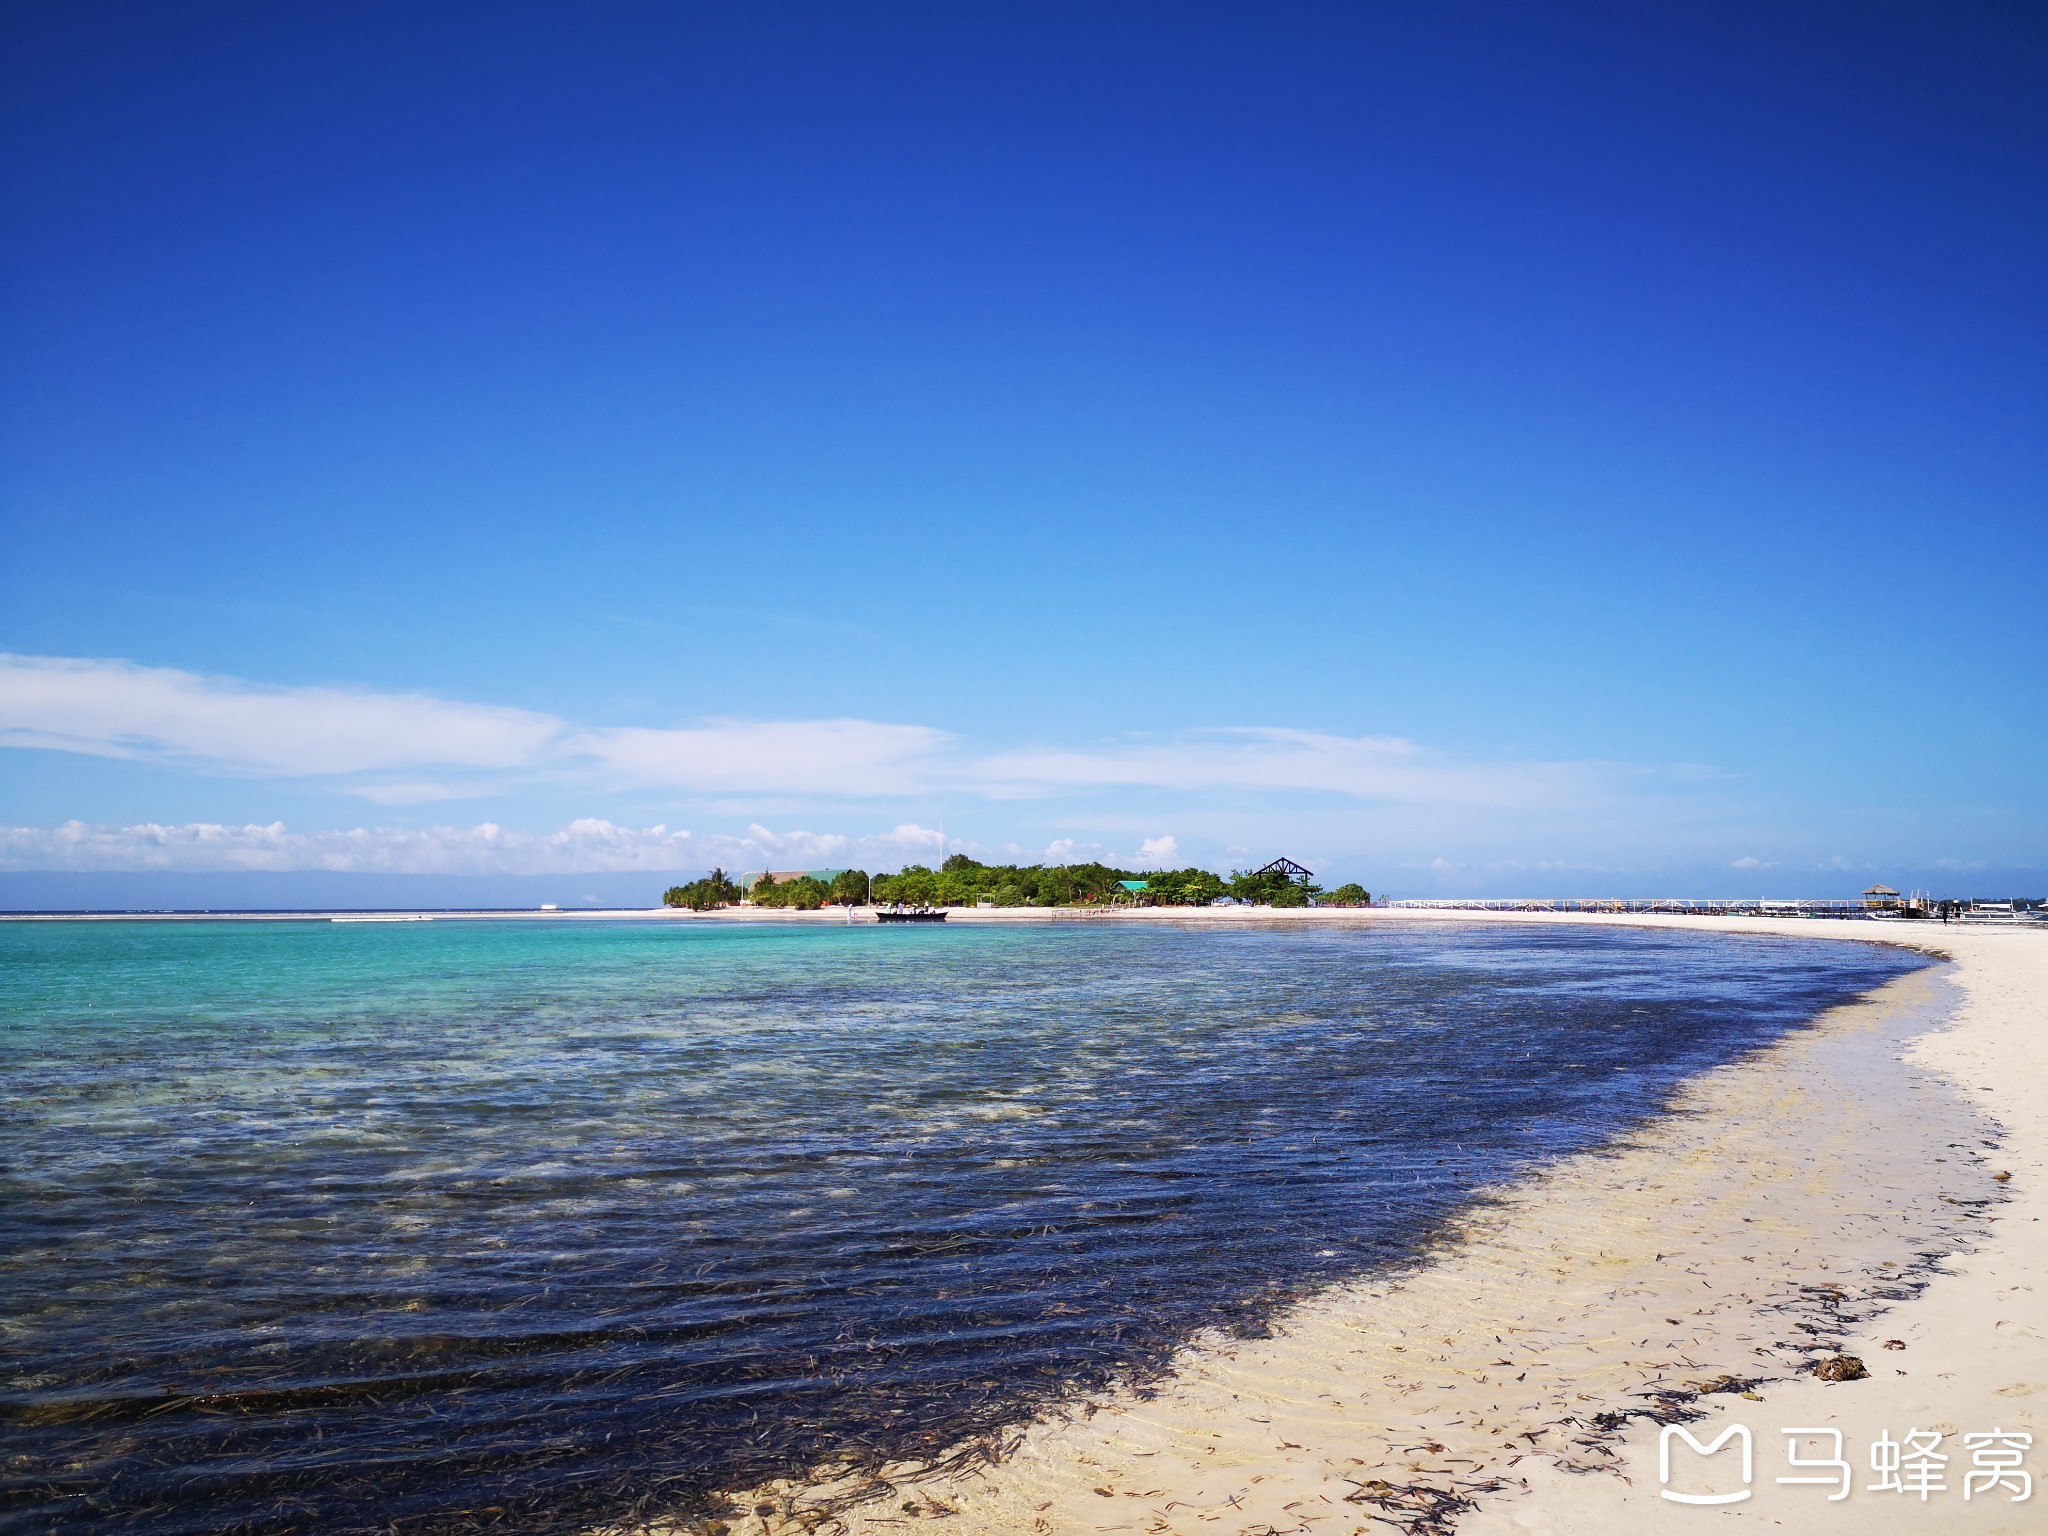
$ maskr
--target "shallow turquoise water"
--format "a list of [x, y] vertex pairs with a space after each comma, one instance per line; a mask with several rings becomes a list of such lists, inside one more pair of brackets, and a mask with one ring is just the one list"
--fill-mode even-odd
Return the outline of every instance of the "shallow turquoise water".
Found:
[[1152, 1368], [1198, 1327], [1250, 1330], [1289, 1296], [1407, 1255], [1479, 1183], [1609, 1135], [1645, 1115], [1682, 1076], [1751, 1048], [1921, 961], [1878, 947], [1646, 932], [1118, 929], [1073, 925], [912, 929], [514, 921], [354, 926], [323, 923], [1, 924], [0, 1409], [6, 1529], [112, 1525], [163, 1531], [581, 1526], [649, 1497], [670, 1508], [832, 1455], [913, 1455], [1026, 1414], [1049, 1396]]

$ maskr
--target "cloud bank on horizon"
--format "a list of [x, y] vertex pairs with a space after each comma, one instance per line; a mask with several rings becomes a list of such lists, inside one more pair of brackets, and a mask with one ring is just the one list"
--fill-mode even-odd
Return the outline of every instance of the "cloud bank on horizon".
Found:
[[1076, 787], [1133, 786], [1173, 790], [1256, 789], [1329, 794], [1407, 804], [1527, 807], [1568, 804], [1634, 770], [1596, 763], [1449, 761], [1396, 737], [1355, 737], [1275, 727], [1215, 727], [1166, 742], [976, 753], [938, 728], [862, 720], [722, 721], [677, 728], [579, 726], [544, 713], [435, 697], [322, 687], [271, 687], [125, 661], [0, 654], [0, 745], [159, 761], [251, 777], [319, 778], [376, 803], [469, 798], [482, 792], [475, 774], [571, 777], [598, 787], [656, 787], [692, 793], [801, 794], [856, 798], [948, 791], [1000, 797], [1042, 795]]
[[[1154, 868], [1182, 855], [1181, 836], [1156, 824], [1166, 814], [1223, 851], [1303, 816], [1398, 815], [1414, 822], [1536, 821], [1559, 833], [1597, 823], [1668, 820], [1672, 803], [1695, 816], [1713, 776], [1695, 768], [1646, 768], [1610, 763], [1459, 759], [1403, 739], [1265, 726], [1197, 729], [1166, 740], [983, 749], [935, 726], [852, 719], [720, 720], [675, 727], [591, 726], [537, 711], [426, 695], [331, 687], [280, 687], [121, 660], [0, 654], [0, 747], [139, 762], [196, 776], [263, 782], [299, 781], [387, 807], [520, 795], [537, 787], [593, 798], [652, 793], [729, 818], [751, 801], [825, 811], [842, 821], [875, 823], [880, 806], [935, 797], [990, 813], [1023, 801], [1065, 817], [1074, 833], [1030, 844], [956, 839], [909, 819], [867, 832], [773, 831], [756, 819], [742, 832], [691, 833], [660, 822], [636, 829], [604, 816], [578, 816], [551, 832], [509, 828], [497, 821], [292, 831], [282, 821], [90, 824], [0, 827], [0, 867], [16, 869], [315, 869], [423, 873], [503, 873], [682, 868], [719, 863], [896, 863], [942, 856], [946, 847], [1017, 859], [1102, 857]], [[1085, 806], [1089, 796], [1137, 791], [1158, 808], [1150, 822]]]
[[130, 872], [304, 871], [428, 875], [508, 875], [691, 870], [717, 864], [738, 869], [860, 863], [884, 868], [938, 857], [942, 833], [910, 822], [863, 838], [800, 831], [778, 832], [757, 824], [740, 833], [697, 835], [660, 824], [635, 829], [600, 818], [580, 818], [552, 832], [530, 833], [487, 822], [464, 828], [444, 825], [295, 832], [281, 822], [235, 826], [215, 823], [92, 825], [75, 821], [52, 827], [0, 827], [0, 869]]

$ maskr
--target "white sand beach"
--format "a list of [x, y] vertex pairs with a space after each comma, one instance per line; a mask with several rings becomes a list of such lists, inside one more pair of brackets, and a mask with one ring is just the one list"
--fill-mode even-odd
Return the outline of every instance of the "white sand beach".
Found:
[[[1900, 979], [1762, 1053], [1695, 1078], [1674, 1109], [1619, 1145], [1572, 1157], [1478, 1204], [1416, 1269], [1330, 1288], [1282, 1316], [1267, 1340], [1196, 1339], [1165, 1378], [1021, 1427], [993, 1463], [931, 1479], [898, 1468], [885, 1495], [847, 1504], [848, 1484], [750, 1490], [734, 1533], [807, 1529], [870, 1531], [1213, 1533], [1444, 1531], [1499, 1536], [1701, 1531], [1740, 1521], [1798, 1531], [2041, 1531], [2048, 1492], [2015, 1504], [2017, 1480], [1963, 1490], [1974, 1457], [1963, 1436], [1996, 1430], [2033, 1436], [2024, 1468], [2048, 1475], [2048, 1236], [2041, 1197], [2048, 1160], [2048, 933], [1864, 922], [1392, 911], [1342, 913], [1340, 922], [1618, 922], [1920, 946], [1950, 962]], [[1752, 1435], [1753, 1475], [1745, 1487], [1733, 1469], [1739, 1442], [1706, 1461], [1678, 1443], [1670, 1490], [1749, 1495], [1709, 1507], [1660, 1497], [1658, 1419], [1678, 1417], [1702, 1445], [1737, 1424]], [[1871, 1443], [1938, 1433], [1945, 1488], [1927, 1495], [1872, 1491]], [[1839, 1474], [1789, 1466], [1784, 1427], [1806, 1430], [1801, 1455], [1824, 1459], [1839, 1429], [1854, 1491], [1776, 1480]], [[1862, 1379], [1820, 1381], [1813, 1366], [1841, 1354], [1862, 1361]], [[1330, 914], [1267, 914], [1263, 921], [1333, 920]]]

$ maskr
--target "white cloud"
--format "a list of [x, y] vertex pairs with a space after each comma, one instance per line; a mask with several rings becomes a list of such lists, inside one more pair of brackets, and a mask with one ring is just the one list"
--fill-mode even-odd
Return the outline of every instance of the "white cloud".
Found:
[[1178, 857], [1179, 849], [1178, 839], [1171, 835], [1164, 835], [1159, 837], [1144, 839], [1134, 862], [1142, 866], [1166, 868]]
[[913, 792], [926, 785], [949, 738], [937, 729], [847, 719], [789, 722], [720, 721], [693, 728], [579, 728], [546, 713], [432, 697], [319, 687], [279, 688], [122, 661], [0, 655], [0, 744], [122, 758], [164, 760], [250, 776], [333, 778], [351, 793], [381, 804], [415, 804], [495, 792], [509, 779], [578, 778], [615, 787], [662, 787], [698, 792], [802, 793], [858, 796]]
[[[608, 795], [689, 797], [691, 819], [716, 815], [722, 825], [753, 824], [745, 835], [679, 842], [592, 818], [561, 848], [550, 837], [447, 826], [294, 833], [208, 824], [16, 831], [15, 868], [27, 857], [108, 859], [118, 844], [149, 868], [213, 857], [221, 868], [288, 859], [297, 867], [566, 868], [545, 861], [579, 851], [601, 868], [796, 865], [938, 862], [950, 848], [937, 832], [908, 820], [876, 838], [766, 829], [813, 820], [823, 804], [899, 801], [895, 814], [954, 806], [957, 821], [987, 828], [994, 807], [1029, 797], [1057, 807], [1052, 826], [1004, 829], [1028, 841], [1060, 833], [1040, 854], [1008, 853], [1021, 860], [1095, 858], [1159, 868], [1187, 858], [1182, 842], [1225, 846], [1229, 861], [1370, 847], [1383, 862], [1512, 850], [1537, 860], [1590, 839], [1604, 848], [1703, 837], [1712, 810], [1687, 771], [1598, 762], [1460, 758], [1402, 738], [1259, 726], [1191, 731], [1173, 736], [998, 751], [929, 726], [846, 718], [774, 721], [722, 719], [672, 725], [593, 726], [542, 712], [407, 693], [269, 686], [128, 662], [0, 655], [0, 745], [135, 759], [247, 778], [299, 779], [385, 807], [424, 807], [465, 797], [576, 793], [591, 810], [616, 810]], [[969, 837], [949, 845], [991, 853]], [[1170, 814], [1175, 834], [1151, 835]]]
[[158, 756], [203, 761], [246, 772], [280, 776], [339, 775], [418, 767], [500, 768], [535, 762], [560, 728], [550, 717], [521, 710], [446, 701], [419, 694], [384, 694], [325, 688], [275, 689], [128, 662], [0, 655], [0, 743], [119, 757]]
[[1524, 808], [1580, 801], [1611, 786], [1623, 771], [1606, 764], [1544, 761], [1459, 762], [1400, 738], [1335, 734], [1268, 727], [1247, 727], [1194, 732], [1180, 738], [1083, 749], [1045, 749], [994, 754], [974, 764], [974, 772], [992, 793], [1025, 794], [1064, 788], [1127, 786], [1181, 791], [1236, 790], [1324, 793], [1366, 800], [1416, 805]]
[[931, 861], [939, 833], [910, 822], [868, 838], [797, 830], [779, 832], [758, 824], [737, 835], [703, 835], [658, 824], [637, 829], [600, 818], [579, 818], [550, 833], [524, 833], [487, 821], [468, 827], [374, 827], [294, 833], [281, 823], [235, 825], [213, 823], [93, 825], [74, 820], [55, 827], [0, 827], [0, 870], [331, 871], [407, 874], [525, 874], [702, 869], [717, 864], [734, 869], [842, 866], [888, 869], [912, 860]]
[[1751, 856], [1744, 856], [1733, 861], [1729, 867], [1740, 870], [1750, 870], [1771, 867], [1756, 858]]
[[491, 793], [494, 786], [474, 781], [428, 781], [373, 780], [345, 785], [349, 795], [380, 805], [396, 806], [419, 805], [475, 798]]
[[1216, 729], [1148, 741], [970, 754], [939, 728], [844, 718], [803, 721], [724, 720], [673, 728], [578, 726], [547, 713], [433, 697], [320, 687], [281, 688], [122, 661], [0, 655], [0, 745], [168, 761], [250, 776], [320, 778], [378, 804], [417, 804], [496, 792], [536, 778], [611, 789], [650, 788], [687, 792], [870, 798], [946, 792], [996, 798], [1092, 790], [1309, 793], [1413, 807], [1527, 809], [1582, 805], [1628, 793], [1643, 771], [1590, 762], [1456, 760], [1403, 739], [1262, 727]]
[[487, 822], [470, 827], [378, 827], [296, 833], [280, 822], [236, 826], [214, 823], [94, 825], [73, 821], [52, 828], [0, 827], [0, 867], [15, 869], [104, 870], [327, 870], [391, 873], [539, 873], [695, 867], [699, 843], [686, 831], [671, 832], [663, 825], [637, 830], [586, 817], [548, 834], [521, 833]]

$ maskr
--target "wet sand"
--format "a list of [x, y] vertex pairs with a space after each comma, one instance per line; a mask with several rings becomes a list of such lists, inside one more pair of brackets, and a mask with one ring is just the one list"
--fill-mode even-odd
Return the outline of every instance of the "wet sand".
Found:
[[[1195, 1339], [1166, 1374], [1020, 1427], [997, 1450], [938, 1476], [892, 1468], [886, 1486], [831, 1479], [745, 1491], [726, 1523], [735, 1534], [810, 1529], [897, 1533], [936, 1520], [949, 1532], [1349, 1532], [1586, 1533], [1695, 1530], [1735, 1517], [1797, 1530], [2034, 1530], [2042, 1503], [1962, 1502], [1963, 1433], [1999, 1428], [2042, 1435], [2048, 1398], [2048, 1246], [2038, 1193], [2048, 1157], [2048, 934], [1847, 922], [1395, 912], [1265, 916], [1266, 920], [1608, 922], [1919, 944], [1951, 962], [1898, 980], [1762, 1053], [1695, 1078], [1669, 1113], [1616, 1146], [1570, 1158], [1477, 1204], [1417, 1267], [1329, 1289], [1278, 1318], [1268, 1340]], [[1676, 1418], [1705, 1443], [1736, 1421], [1755, 1434], [1753, 1498], [1712, 1509], [1658, 1498], [1658, 1428]], [[1948, 1433], [1948, 1491], [1929, 1500], [1866, 1492], [1869, 1440], [1915, 1427]], [[1854, 1496], [1831, 1504], [1823, 1487], [1776, 1485], [1787, 1468], [1781, 1425], [1843, 1428], [1856, 1471]], [[1861, 1358], [1866, 1379], [1823, 1384], [1812, 1366], [1841, 1352]], [[2029, 1465], [2048, 1473], [2048, 1446]]]

